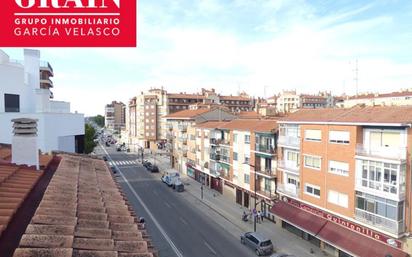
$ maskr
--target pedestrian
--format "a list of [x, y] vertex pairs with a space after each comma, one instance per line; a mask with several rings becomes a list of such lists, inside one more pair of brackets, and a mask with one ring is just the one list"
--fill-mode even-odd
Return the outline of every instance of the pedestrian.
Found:
[[264, 218], [266, 216], [265, 213], [264, 209], [261, 213], [261, 222], [263, 222]]
[[257, 222], [257, 211], [255, 207], [253, 210], [254, 223], [255, 222]]
[[261, 212], [260, 209], [257, 213], [257, 219], [258, 223], [261, 223], [261, 219], [262, 215], [261, 217]]

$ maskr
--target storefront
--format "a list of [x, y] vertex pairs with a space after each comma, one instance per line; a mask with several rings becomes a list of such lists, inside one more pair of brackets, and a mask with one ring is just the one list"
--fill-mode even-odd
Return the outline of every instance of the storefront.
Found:
[[205, 173], [200, 170], [195, 168], [195, 167], [188, 163], [186, 163], [187, 171], [187, 175], [195, 180], [200, 183], [206, 186], [219, 192], [221, 194], [223, 189], [222, 185], [222, 181], [220, 178], [216, 178]]
[[346, 257], [352, 256], [365, 257], [373, 256], [380, 257], [390, 256], [395, 257], [406, 257], [409, 255], [402, 251], [402, 245], [399, 240], [393, 239], [386, 235], [372, 230], [368, 228], [341, 218], [337, 216], [301, 202], [287, 197], [282, 197], [282, 200], [276, 201], [270, 210], [280, 221], [283, 228], [316, 245], [329, 252], [334, 251], [333, 255], [337, 256]]

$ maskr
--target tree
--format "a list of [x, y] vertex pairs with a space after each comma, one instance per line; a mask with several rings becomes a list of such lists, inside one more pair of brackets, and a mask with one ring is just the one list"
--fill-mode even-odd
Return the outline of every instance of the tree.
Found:
[[92, 119], [98, 126], [103, 127], [105, 126], [105, 117], [101, 115], [97, 115], [97, 116], [92, 117]]
[[94, 141], [95, 136], [96, 132], [94, 128], [90, 125], [89, 124], [85, 124], [85, 153], [87, 154], [91, 153], [96, 145], [96, 144]]

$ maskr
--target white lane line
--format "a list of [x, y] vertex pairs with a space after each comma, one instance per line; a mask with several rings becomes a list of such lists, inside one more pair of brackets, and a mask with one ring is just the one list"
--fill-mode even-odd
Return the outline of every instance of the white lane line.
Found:
[[186, 225], [188, 225], [187, 221], [186, 221], [181, 217], [180, 216], [180, 221]]
[[171, 208], [171, 205], [166, 202], [163, 203], [169, 208]]
[[[167, 234], [159, 223], [152, 214], [149, 209], [140, 197], [133, 188], [122, 172], [118, 167], [116, 167], [119, 171], [119, 172], [123, 179], [126, 183], [133, 194], [143, 207], [144, 208], [146, 212], [152, 220], [165, 239], [169, 244], [175, 253], [178, 257], [183, 257], [183, 255], [176, 246]], [[104, 147], [103, 147], [100, 142], [99, 144], [110, 160], [112, 160], [110, 156]]]
[[214, 255], [218, 255], [217, 254], [211, 246], [205, 241], [204, 240], [204, 244], [205, 244], [208, 249], [209, 247], [209, 249]]

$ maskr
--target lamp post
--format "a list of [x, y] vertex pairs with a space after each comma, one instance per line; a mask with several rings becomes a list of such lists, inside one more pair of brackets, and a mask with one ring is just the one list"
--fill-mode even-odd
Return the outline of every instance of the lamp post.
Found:
[[256, 228], [257, 216], [256, 214], [257, 214], [256, 205], [257, 207], [257, 185], [256, 187], [257, 181], [257, 174], [255, 170], [255, 165], [248, 164], [252, 169], [253, 167], [254, 175], [254, 208], [252, 212], [255, 211], [256, 213], [253, 213], [254, 225], [254, 232], [256, 232]]

